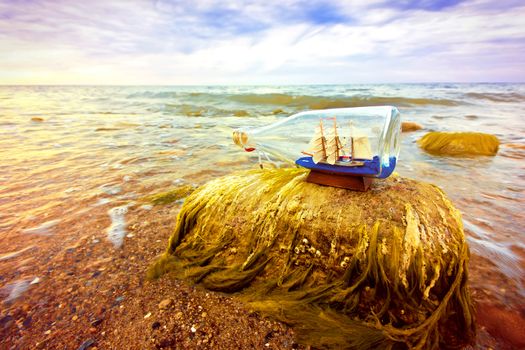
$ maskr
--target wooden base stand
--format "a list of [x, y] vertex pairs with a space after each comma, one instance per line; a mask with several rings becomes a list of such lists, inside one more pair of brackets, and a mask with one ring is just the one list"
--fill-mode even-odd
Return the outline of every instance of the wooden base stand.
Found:
[[360, 176], [353, 176], [333, 174], [327, 173], [311, 170], [306, 180], [308, 182], [323, 185], [347, 189], [364, 192], [368, 190], [373, 180], [372, 178]]

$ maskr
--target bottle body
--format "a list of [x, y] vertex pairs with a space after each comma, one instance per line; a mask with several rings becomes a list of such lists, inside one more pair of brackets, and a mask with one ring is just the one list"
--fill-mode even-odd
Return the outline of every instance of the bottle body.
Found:
[[292, 162], [305, 167], [322, 171], [352, 175], [359, 175], [384, 178], [391, 174], [396, 164], [400, 149], [400, 115], [396, 107], [386, 106], [345, 108], [309, 111], [298, 113], [269, 125], [257, 128], [247, 128], [234, 131], [233, 138], [235, 143], [249, 152], [254, 151], [269, 155], [282, 161]]

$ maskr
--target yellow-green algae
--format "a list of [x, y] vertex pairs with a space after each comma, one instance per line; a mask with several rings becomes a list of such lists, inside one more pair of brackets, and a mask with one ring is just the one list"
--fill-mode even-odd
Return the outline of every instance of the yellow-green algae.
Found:
[[458, 348], [473, 341], [475, 333], [472, 304], [467, 284], [468, 249], [463, 231], [460, 215], [438, 187], [395, 176], [374, 184], [370, 191], [363, 193], [305, 183], [306, 172], [302, 169], [248, 170], [214, 180], [196, 190], [186, 201], [178, 216], [178, 222], [165, 253], [148, 271], [149, 278], [169, 272], [215, 291], [234, 293], [252, 309], [294, 326], [299, 342], [321, 348], [376, 349], [427, 349]]
[[143, 200], [151, 203], [157, 205], [162, 205], [169, 204], [187, 196], [193, 192], [195, 188], [191, 185], [187, 184], [189, 185], [184, 185], [168, 191], [147, 196], [143, 198]]
[[417, 141], [421, 148], [430, 153], [440, 155], [452, 155], [456, 156], [467, 155], [481, 155], [494, 156], [498, 151], [500, 142], [496, 136], [489, 134], [470, 132], [429, 132]]

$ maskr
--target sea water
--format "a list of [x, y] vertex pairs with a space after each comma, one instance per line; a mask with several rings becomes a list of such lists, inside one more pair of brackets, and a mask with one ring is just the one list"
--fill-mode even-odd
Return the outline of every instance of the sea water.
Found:
[[[524, 295], [525, 233], [524, 201], [525, 197], [525, 84], [400, 84], [394, 85], [231, 86], [132, 86], [0, 86], [0, 256], [15, 256], [27, 254], [27, 247], [36, 245], [53, 235], [59, 234], [63, 242], [74, 241], [79, 231], [64, 229], [64, 222], [78, 222], [101, 206], [109, 221], [103, 231], [125, 226], [123, 214], [114, 222], [115, 211], [128, 206], [135, 198], [183, 183], [199, 184], [232, 171], [257, 167], [257, 156], [240, 151], [231, 140], [232, 129], [240, 127], [266, 125], [300, 111], [311, 109], [393, 104], [400, 110], [403, 120], [423, 124], [424, 130], [403, 134], [401, 152], [396, 171], [401, 175], [433, 183], [441, 187], [461, 211], [471, 252], [471, 285], [512, 308], [520, 309]], [[440, 157], [427, 154], [418, 148], [416, 140], [429, 131], [475, 131], [495, 134], [502, 142], [496, 157]], [[108, 237], [116, 241], [120, 246], [122, 238], [121, 234]]]

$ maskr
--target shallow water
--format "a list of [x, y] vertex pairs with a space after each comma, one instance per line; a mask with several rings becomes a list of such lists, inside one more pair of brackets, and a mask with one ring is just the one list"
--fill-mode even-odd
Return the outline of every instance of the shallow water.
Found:
[[[126, 233], [121, 210], [141, 196], [184, 183], [199, 183], [232, 171], [257, 166], [257, 156], [242, 152], [231, 142], [231, 130], [236, 127], [265, 125], [304, 109], [391, 104], [398, 107], [404, 120], [415, 121], [425, 126], [425, 130], [404, 134], [399, 164], [396, 170], [402, 175], [434, 183], [442, 187], [462, 213], [474, 263], [471, 267], [472, 285], [511, 309], [523, 311], [525, 254], [525, 220], [523, 216], [525, 192], [525, 125], [524, 120], [525, 84], [403, 84], [399, 85], [355, 85], [223, 87], [61, 87], [47, 86], [25, 87], [0, 87], [0, 261], [20, 258], [32, 251], [25, 249], [54, 234], [68, 237], [67, 223], [80, 221], [102, 205], [113, 222], [106, 229], [110, 238], [117, 247]], [[502, 143], [498, 156], [463, 158], [431, 156], [421, 151], [414, 142], [428, 130], [451, 131], [477, 131], [495, 134]]]

